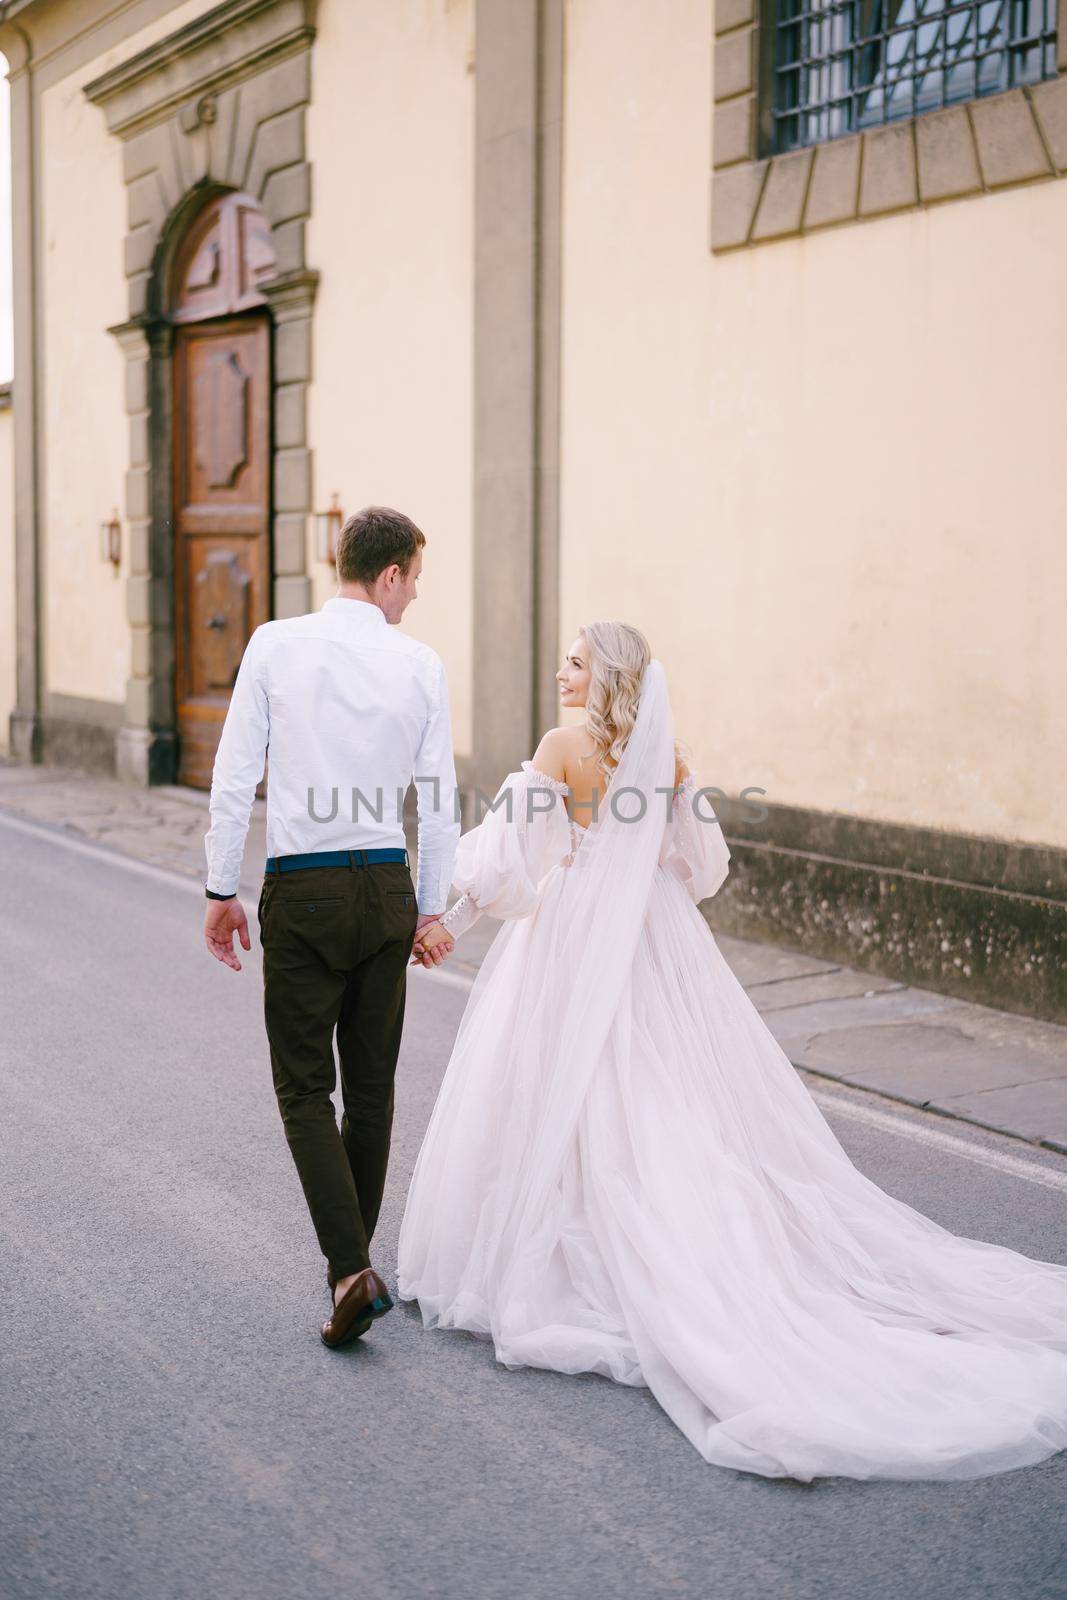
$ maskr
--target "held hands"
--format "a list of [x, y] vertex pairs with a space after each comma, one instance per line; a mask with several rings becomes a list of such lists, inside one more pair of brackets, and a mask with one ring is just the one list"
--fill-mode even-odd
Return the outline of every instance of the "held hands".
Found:
[[427, 968], [442, 964], [454, 948], [454, 940], [435, 916], [421, 917], [417, 925], [411, 964], [416, 965], [420, 964]]
[[[234, 948], [234, 936], [238, 936], [242, 948], [247, 951], [251, 948], [246, 914], [238, 898], [226, 901], [210, 900], [205, 913], [204, 935], [207, 948], [215, 958], [235, 971], [243, 970]], [[420, 964], [428, 968], [441, 964], [455, 947], [453, 938], [434, 916], [420, 917], [417, 925], [411, 965]]]
[[204, 934], [207, 947], [216, 959], [237, 971], [243, 970], [233, 947], [234, 934], [239, 936], [242, 948], [247, 951], [251, 948], [246, 915], [239, 899], [235, 898], [231, 900], [209, 900], [205, 916]]

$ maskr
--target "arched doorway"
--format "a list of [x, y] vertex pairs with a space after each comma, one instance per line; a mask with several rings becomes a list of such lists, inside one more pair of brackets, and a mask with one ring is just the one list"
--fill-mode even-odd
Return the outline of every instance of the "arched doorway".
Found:
[[178, 742], [176, 781], [197, 788], [209, 788], [214, 759], [233, 684], [249, 636], [271, 613], [271, 320], [260, 285], [276, 270], [270, 227], [255, 200], [244, 193], [219, 195], [196, 213], [177, 246], [170, 275], [169, 318], [174, 328], [172, 377], [173, 427], [172, 497], [174, 545], [175, 707]]

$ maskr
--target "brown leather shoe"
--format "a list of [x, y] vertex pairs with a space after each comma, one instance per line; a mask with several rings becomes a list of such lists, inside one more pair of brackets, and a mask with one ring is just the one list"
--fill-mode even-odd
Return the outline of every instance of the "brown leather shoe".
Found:
[[320, 1335], [323, 1343], [332, 1349], [364, 1334], [373, 1321], [393, 1308], [393, 1302], [383, 1281], [373, 1268], [369, 1267], [357, 1275], [354, 1281], [335, 1308], [330, 1318], [323, 1324]]

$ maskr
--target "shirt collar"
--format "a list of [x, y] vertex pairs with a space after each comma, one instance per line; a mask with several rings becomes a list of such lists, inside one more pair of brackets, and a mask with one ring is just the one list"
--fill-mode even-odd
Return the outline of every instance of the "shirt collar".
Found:
[[387, 626], [387, 620], [380, 607], [371, 602], [367, 602], [354, 597], [334, 596], [326, 601], [321, 609], [327, 612], [331, 611], [358, 620], [364, 620], [374, 625], [378, 623]]

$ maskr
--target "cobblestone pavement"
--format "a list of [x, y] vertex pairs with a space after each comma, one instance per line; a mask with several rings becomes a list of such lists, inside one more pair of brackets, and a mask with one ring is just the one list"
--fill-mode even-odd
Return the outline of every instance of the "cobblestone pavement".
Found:
[[[964, 1002], [787, 949], [717, 936], [723, 953], [794, 1064], [822, 1076], [1067, 1153], [1067, 1028]], [[57, 768], [26, 766], [0, 757], [0, 810], [47, 828], [62, 830], [183, 876], [204, 879], [204, 837], [208, 824], [207, 794], [173, 785], [139, 790], [108, 779]], [[242, 895], [256, 904], [265, 858], [265, 801], [254, 802], [241, 882]], [[461, 941], [447, 968], [459, 979], [473, 977], [498, 925], [486, 917]]]

